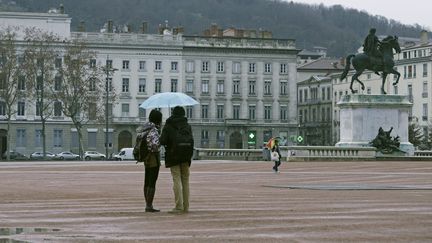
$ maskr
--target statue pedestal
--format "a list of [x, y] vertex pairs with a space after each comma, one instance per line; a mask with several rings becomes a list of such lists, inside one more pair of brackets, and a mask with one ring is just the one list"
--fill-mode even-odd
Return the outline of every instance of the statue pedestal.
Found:
[[335, 145], [339, 147], [370, 147], [370, 143], [377, 135], [380, 127], [387, 131], [394, 127], [390, 135], [393, 137], [399, 136], [400, 140], [400, 150], [404, 151], [406, 156], [412, 156], [414, 153], [414, 146], [408, 141], [408, 115], [412, 105], [406, 96], [396, 95], [345, 95], [337, 104], [340, 109], [340, 141]]

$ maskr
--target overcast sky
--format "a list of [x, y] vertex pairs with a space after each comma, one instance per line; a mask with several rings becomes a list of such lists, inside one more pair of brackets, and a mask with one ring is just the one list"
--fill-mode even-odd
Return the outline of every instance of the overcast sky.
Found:
[[[393, 19], [402, 23], [411, 25], [418, 24], [424, 27], [427, 27], [429, 31], [432, 31], [432, 0], [359, 0], [293, 0], [293, 2], [298, 2], [312, 4], [318, 4], [322, 3], [326, 6], [329, 6], [338, 4], [347, 7], [365, 11], [372, 15], [380, 15], [389, 19]], [[284, 0], [288, 2], [292, 0]]]

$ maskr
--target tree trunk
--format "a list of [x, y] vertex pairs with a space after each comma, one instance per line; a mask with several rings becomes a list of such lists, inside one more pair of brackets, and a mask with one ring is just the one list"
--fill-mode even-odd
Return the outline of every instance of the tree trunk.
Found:
[[9, 115], [9, 118], [7, 120], [7, 131], [6, 138], [7, 136], [6, 140], [7, 138], [6, 147], [6, 160], [9, 161], [10, 159], [10, 136], [11, 138], [10, 133], [10, 128], [11, 120]]
[[45, 161], [46, 157], [46, 143], [45, 128], [45, 120], [46, 119], [42, 118], [42, 138], [43, 154], [43, 158]]
[[79, 149], [79, 153], [81, 160], [85, 159], [83, 157], [83, 150], [84, 152], [82, 141], [82, 126], [80, 122], [75, 120], [76, 119], [72, 119], [72, 121], [74, 125], [77, 130], [78, 137]]
[[77, 128], [79, 143], [79, 149], [80, 155], [82, 159], [83, 160], [84, 160], [83, 156], [84, 150], [82, 140], [82, 128], [80, 125], [79, 128]]

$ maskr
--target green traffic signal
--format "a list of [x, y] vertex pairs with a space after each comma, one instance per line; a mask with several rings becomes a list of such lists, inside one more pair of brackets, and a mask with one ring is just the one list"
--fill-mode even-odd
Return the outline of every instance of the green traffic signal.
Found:
[[248, 144], [251, 145], [255, 145], [256, 143], [256, 132], [254, 131], [249, 131], [248, 134]]

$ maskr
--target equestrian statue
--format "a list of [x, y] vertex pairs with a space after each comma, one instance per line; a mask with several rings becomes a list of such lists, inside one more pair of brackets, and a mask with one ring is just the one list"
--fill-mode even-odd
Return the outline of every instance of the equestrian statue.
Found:
[[381, 91], [382, 94], [386, 94], [384, 87], [385, 81], [388, 74], [393, 74], [397, 76], [396, 81], [393, 83], [394, 87], [398, 82], [400, 77], [400, 73], [394, 69], [393, 48], [397, 53], [401, 53], [401, 49], [399, 45], [397, 36], [386, 36], [381, 42], [375, 34], [376, 29], [372, 28], [364, 41], [363, 48], [364, 53], [355, 54], [348, 55], [346, 58], [346, 66], [340, 78], [341, 80], [345, 79], [350, 69], [351, 63], [356, 72], [351, 79], [350, 89], [353, 94], [358, 92], [352, 88], [354, 80], [358, 81], [361, 85], [362, 90], [366, 89], [364, 85], [358, 78], [366, 69], [374, 72], [379, 75], [381, 71], [382, 82]]

